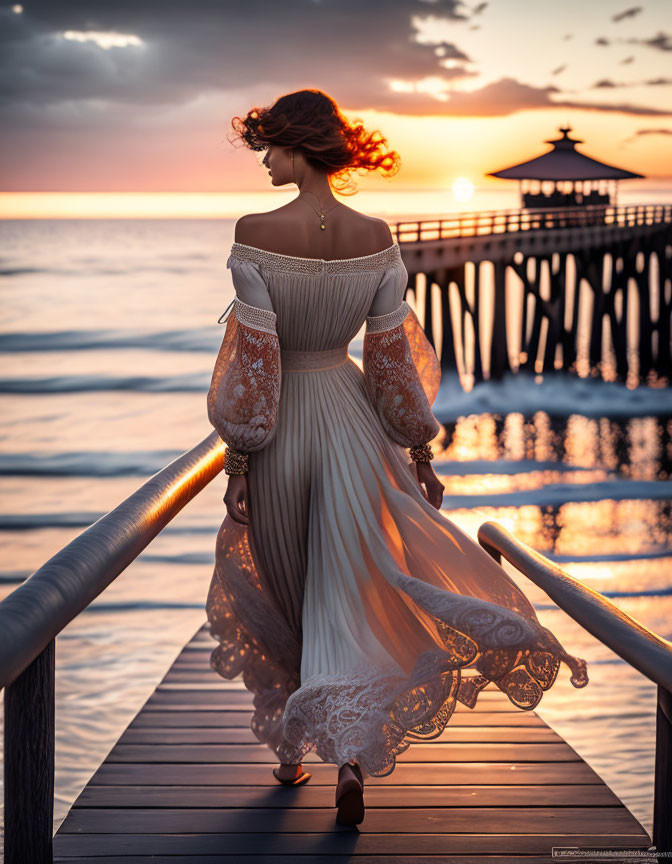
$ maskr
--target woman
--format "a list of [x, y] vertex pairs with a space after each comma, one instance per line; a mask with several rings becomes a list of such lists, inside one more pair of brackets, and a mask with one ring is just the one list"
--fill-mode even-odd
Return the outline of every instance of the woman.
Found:
[[[283, 96], [271, 108], [255, 109], [232, 123], [241, 141], [254, 151], [267, 150], [263, 160], [274, 186], [296, 183], [299, 196], [279, 209], [239, 219], [229, 261], [236, 293], [208, 396], [209, 419], [226, 444], [227, 515], [217, 537], [215, 570], [206, 605], [211, 634], [220, 643], [211, 656], [211, 667], [226, 679], [241, 674], [255, 701], [251, 729], [281, 760], [274, 777], [291, 786], [310, 779], [300, 760], [313, 749], [323, 761], [338, 764], [337, 821], [353, 825], [363, 821], [363, 776], [383, 776], [394, 771], [396, 756], [414, 740], [438, 737], [459, 701], [473, 709], [480, 689], [492, 681], [520, 708], [532, 709], [557, 677], [561, 659], [571, 668], [574, 687], [587, 684], [586, 662], [570, 655], [538, 620], [530, 602], [497, 562], [439, 511], [444, 487], [431, 467], [431, 443], [441, 428], [430, 409], [441, 379], [437, 357], [404, 297], [408, 275], [386, 223], [352, 210], [333, 196], [355, 169], [395, 173], [400, 159], [379, 133], [369, 134], [360, 123], [349, 124], [330, 97], [319, 91], [305, 90]], [[366, 323], [362, 369], [348, 357], [348, 344]]]

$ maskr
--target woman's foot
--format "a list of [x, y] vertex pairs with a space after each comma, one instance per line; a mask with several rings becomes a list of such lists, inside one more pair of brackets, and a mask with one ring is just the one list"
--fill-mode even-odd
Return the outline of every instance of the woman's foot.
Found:
[[301, 763], [295, 764], [289, 764], [281, 763], [280, 768], [273, 768], [273, 773], [277, 780], [284, 785], [298, 785], [307, 781], [311, 776], [309, 772], [304, 772]]
[[363, 796], [363, 778], [361, 770], [357, 763], [347, 762], [340, 767], [336, 795], [336, 805], [338, 809], [335, 821], [345, 825], [354, 825], [363, 822], [365, 812]]

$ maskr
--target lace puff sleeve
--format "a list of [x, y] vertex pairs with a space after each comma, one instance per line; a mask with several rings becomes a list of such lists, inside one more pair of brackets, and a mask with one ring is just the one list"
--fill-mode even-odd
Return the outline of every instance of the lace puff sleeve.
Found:
[[427, 443], [437, 435], [441, 428], [432, 411], [431, 407], [439, 388], [441, 373], [439, 361], [413, 310], [403, 299], [408, 278], [404, 262], [400, 260], [386, 270], [367, 315], [363, 349], [363, 369], [368, 395], [388, 436], [404, 448]]
[[226, 265], [231, 270], [236, 294], [216, 362], [207, 399], [208, 418], [222, 439], [232, 448], [242, 452], [250, 452], [262, 449], [272, 440], [275, 434], [281, 383], [280, 349], [276, 326], [277, 316], [273, 309], [269, 293], [257, 263], [240, 260], [231, 254]]

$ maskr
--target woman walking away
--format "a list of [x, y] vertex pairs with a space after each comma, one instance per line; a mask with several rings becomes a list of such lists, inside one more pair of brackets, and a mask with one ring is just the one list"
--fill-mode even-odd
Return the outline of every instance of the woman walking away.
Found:
[[[255, 699], [251, 727], [258, 740], [268, 744], [281, 764], [273, 771], [278, 782], [295, 786], [310, 779], [301, 761], [310, 752], [339, 767], [335, 801], [339, 823], [357, 825], [364, 819], [363, 778], [387, 776], [394, 770], [396, 757], [414, 741], [439, 737], [459, 701], [472, 709], [483, 687], [492, 681], [521, 710], [532, 710], [555, 681], [562, 661], [569, 667], [575, 688], [588, 684], [585, 660], [572, 656], [538, 620], [531, 603], [503, 569], [478, 544], [440, 513], [443, 486], [431, 467], [432, 443], [442, 428], [430, 410], [441, 380], [438, 360], [411, 307], [403, 300], [409, 276], [386, 222], [351, 209], [335, 197], [332, 190], [345, 192], [352, 171], [396, 172], [400, 159], [381, 136], [347, 120], [330, 97], [314, 89], [281, 96], [270, 108], [255, 109], [233, 123], [240, 141], [260, 152], [274, 187], [295, 183], [299, 194], [282, 208], [239, 218], [229, 259], [236, 295], [212, 378], [207, 404], [210, 421], [226, 444], [227, 514], [217, 536], [215, 569], [206, 604], [211, 633], [219, 643], [211, 655], [211, 667], [227, 680], [240, 675]], [[348, 345], [365, 324], [362, 369], [348, 356]]]

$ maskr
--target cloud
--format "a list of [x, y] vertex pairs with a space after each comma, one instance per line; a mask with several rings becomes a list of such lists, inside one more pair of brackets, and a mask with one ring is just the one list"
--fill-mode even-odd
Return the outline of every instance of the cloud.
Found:
[[[150, 116], [160, 119], [210, 97], [219, 99], [224, 109], [239, 112], [252, 107], [252, 97], [265, 105], [283, 93], [306, 87], [323, 89], [351, 111], [374, 109], [409, 115], [498, 116], [534, 108], [572, 107], [653, 115], [669, 113], [634, 105], [606, 105], [562, 99], [559, 88], [537, 87], [507, 76], [470, 91], [464, 87], [479, 74], [471, 58], [459, 46], [459, 35], [472, 25], [461, 0], [337, 0], [248, 0], [244, 4], [217, 0], [162, 0], [159, 16], [156, 5], [138, 0], [98, 0], [93, 4], [84, 0], [32, 0], [20, 16], [12, 13], [10, 7], [0, 7], [0, 122], [31, 120], [31, 124], [71, 129], [78, 124], [118, 130], [119, 116], [139, 125]], [[64, 37], [67, 31], [97, 36], [78, 41]], [[487, 5], [479, 2], [469, 14], [480, 15]], [[668, 39], [662, 33], [646, 44]]]
[[666, 86], [672, 84], [672, 78], [659, 77], [654, 79], [648, 79], [643, 81], [627, 82], [615, 82], [610, 79], [601, 79], [591, 86], [594, 88], [620, 88], [646, 86]]
[[518, 81], [510, 77], [504, 77], [478, 89], [467, 92], [454, 90], [442, 105], [432, 98], [419, 94], [395, 94], [395, 98], [386, 105], [385, 96], [381, 97], [381, 110], [389, 109], [393, 100], [397, 110], [407, 114], [430, 114], [450, 116], [506, 116], [525, 110], [564, 107], [611, 112], [621, 112], [635, 115], [672, 116], [672, 110], [668, 111], [624, 103], [613, 104], [553, 98], [564, 92], [556, 86], [535, 87]]
[[[126, 0], [90, 3], [74, 0], [34, 0], [19, 17], [3, 7], [0, 22], [0, 102], [6, 107], [18, 103], [41, 105], [60, 100], [95, 99], [142, 105], [181, 105], [210, 90], [226, 92], [277, 80], [280, 91], [315, 85], [327, 90], [329, 81], [339, 81], [340, 101], [357, 102], [362, 108], [375, 106], [378, 95], [387, 89], [390, 77], [417, 80], [442, 72], [432, 44], [416, 41], [413, 18], [431, 16], [445, 22], [466, 22], [460, 0], [435, 0], [430, 4], [416, 0], [340, 0], [329, 4], [304, 0], [249, 0], [245, 3], [196, 0], [188, 5], [180, 0], [162, 0], [159, 13], [156, 4]], [[62, 35], [67, 31], [127, 34], [142, 43], [103, 49], [93, 41], [73, 42]]]
[[630, 38], [626, 40], [628, 43], [637, 44], [663, 51], [672, 51], [672, 35], [659, 31], [656, 36], [646, 39]]
[[619, 22], [628, 18], [635, 17], [643, 11], [643, 7], [640, 6], [627, 9], [620, 13], [613, 15], [611, 19], [614, 22]]
[[654, 129], [647, 129], [637, 130], [634, 137], [637, 137], [645, 135], [672, 135], [672, 129], [660, 128], [656, 128]]
[[623, 141], [623, 144], [627, 144], [632, 142], [636, 142], [639, 139], [650, 136], [672, 136], [672, 129], [662, 128], [645, 128], [643, 129], [637, 130], [630, 136]]

